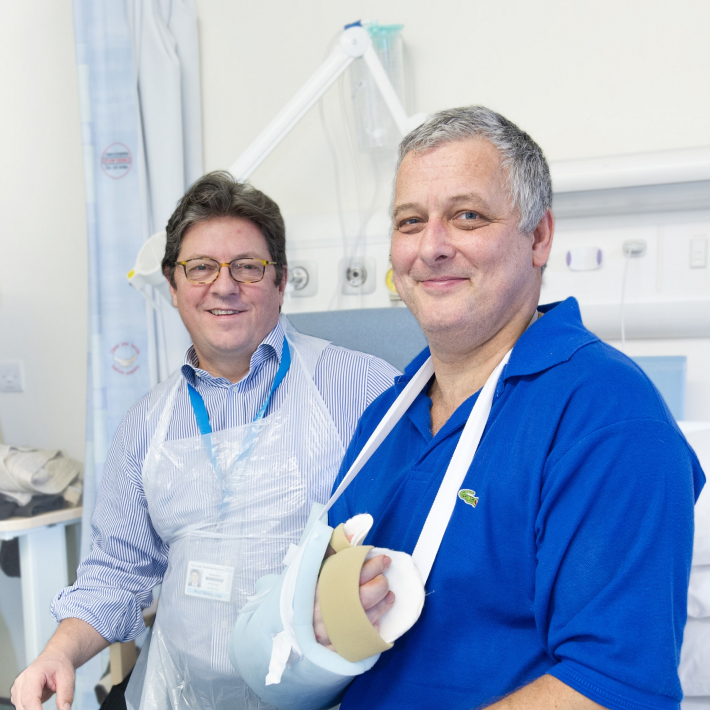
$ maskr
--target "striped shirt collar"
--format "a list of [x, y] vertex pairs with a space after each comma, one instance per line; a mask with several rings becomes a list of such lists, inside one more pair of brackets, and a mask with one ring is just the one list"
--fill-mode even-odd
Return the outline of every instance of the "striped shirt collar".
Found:
[[235, 387], [239, 390], [251, 383], [255, 375], [259, 372], [266, 362], [274, 358], [280, 363], [283, 351], [284, 332], [280, 320], [269, 334], [264, 338], [252, 355], [250, 361], [250, 370], [240, 382], [234, 383], [223, 377], [214, 377], [199, 367], [198, 357], [193, 345], [187, 350], [181, 370], [183, 376], [188, 383], [195, 386], [198, 379], [207, 385], [228, 388]]

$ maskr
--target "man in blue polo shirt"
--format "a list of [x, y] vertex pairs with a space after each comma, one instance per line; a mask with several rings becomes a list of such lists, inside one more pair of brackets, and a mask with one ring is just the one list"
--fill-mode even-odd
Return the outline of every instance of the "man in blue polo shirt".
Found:
[[[657, 391], [635, 364], [584, 328], [575, 299], [538, 307], [543, 268], [549, 256], [554, 228], [549, 170], [541, 150], [530, 137], [500, 115], [478, 106], [440, 112], [402, 141], [393, 208], [392, 262], [397, 289], [427, 336], [429, 348], [414, 361], [392, 389], [380, 396], [363, 415], [344, 461], [337, 485], [401, 390], [430, 354], [436, 373], [329, 513], [332, 527], [359, 513], [370, 512], [375, 522], [364, 543], [412, 553], [480, 388], [511, 347], [513, 352], [500, 377], [483, 437], [463, 485], [430, 575], [423, 612], [416, 625], [346, 690], [341, 709], [438, 708], [676, 710], [682, 697], [677, 668], [684, 626], [693, 531], [693, 506], [706, 477]], [[372, 622], [390, 608], [393, 600], [381, 572], [389, 561], [381, 556], [368, 562], [360, 597]], [[316, 605], [316, 635], [321, 644], [329, 643]]]

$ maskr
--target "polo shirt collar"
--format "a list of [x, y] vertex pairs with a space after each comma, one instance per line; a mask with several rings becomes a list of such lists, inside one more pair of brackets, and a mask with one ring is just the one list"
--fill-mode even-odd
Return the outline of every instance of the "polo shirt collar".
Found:
[[[533, 375], [567, 361], [582, 347], [599, 340], [597, 336], [586, 329], [582, 323], [579, 307], [575, 298], [570, 297], [564, 301], [538, 306], [538, 311], [544, 315], [522, 334], [515, 346], [503, 374], [503, 379], [520, 376]], [[398, 378], [395, 387], [400, 392], [430, 355], [428, 346], [406, 367], [402, 376]]]
[[564, 301], [545, 305], [538, 306], [538, 311], [543, 314], [532, 326], [521, 335], [514, 348], [504, 373], [504, 379], [536, 374], [569, 360], [581, 348], [600, 339], [582, 325], [580, 309], [575, 298], [570, 297]]
[[187, 350], [181, 370], [182, 375], [188, 383], [194, 386], [197, 380], [222, 387], [230, 387], [245, 383], [250, 380], [266, 361], [275, 357], [280, 364], [283, 351], [284, 333], [280, 320], [274, 328], [259, 345], [250, 358], [250, 371], [239, 383], [233, 383], [227, 379], [222, 377], [215, 378], [207, 372], [199, 367], [197, 354], [192, 344]]

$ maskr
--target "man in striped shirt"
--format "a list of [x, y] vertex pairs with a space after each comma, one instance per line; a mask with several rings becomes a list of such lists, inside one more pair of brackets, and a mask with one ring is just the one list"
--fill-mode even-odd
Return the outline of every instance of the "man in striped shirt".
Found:
[[[216, 172], [204, 176], [185, 195], [168, 223], [166, 255], [162, 263], [174, 300], [194, 345], [187, 352], [165, 441], [197, 437], [201, 433], [191, 401], [189, 385], [202, 397], [213, 432], [249, 424], [261, 415], [277, 411], [284, 400], [286, 387], [273, 387], [284, 356], [285, 340], [279, 317], [286, 281], [285, 227], [277, 204], [255, 188], [235, 182], [228, 173]], [[93, 550], [79, 567], [77, 582], [57, 595], [52, 608], [60, 627], [37, 660], [16, 679], [11, 699], [19, 710], [36, 710], [56, 691], [59, 710], [67, 710], [72, 701], [75, 669], [111, 643], [135, 638], [144, 628], [142, 610], [152, 602], [152, 589], [162, 581], [168, 566], [169, 545], [159, 536], [152, 522], [144, 487], [143, 466], [158, 421], [154, 414], [159, 398], [154, 389], [129, 410], [120, 426], [110, 451], [93, 519]], [[363, 411], [392, 384], [398, 370], [376, 357], [327, 345], [315, 365], [313, 380], [345, 448]], [[332, 480], [320, 482], [324, 495], [328, 495]]]

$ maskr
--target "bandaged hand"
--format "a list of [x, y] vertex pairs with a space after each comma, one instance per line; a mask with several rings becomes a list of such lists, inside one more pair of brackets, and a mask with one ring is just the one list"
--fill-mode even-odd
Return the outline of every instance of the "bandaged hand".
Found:
[[314, 603], [314, 635], [319, 643], [351, 663], [355, 663], [375, 656], [392, 648], [394, 642], [405, 633], [418, 619], [424, 604], [424, 589], [419, 572], [410, 555], [401, 551], [362, 544], [374, 525], [372, 515], [365, 513], [354, 516], [334, 529], [329, 542], [332, 548], [320, 570]]
[[[379, 627], [379, 619], [394, 605], [395, 595], [389, 589], [388, 581], [382, 573], [391, 565], [391, 558], [385, 555], [379, 555], [365, 561], [361, 570], [359, 584], [359, 591], [360, 601], [370, 622], [377, 631]], [[319, 601], [319, 584], [316, 588], [313, 622], [315, 635], [318, 642], [331, 650], [335, 650], [329, 638], [322, 618]], [[328, 553], [333, 554], [332, 547]]]

